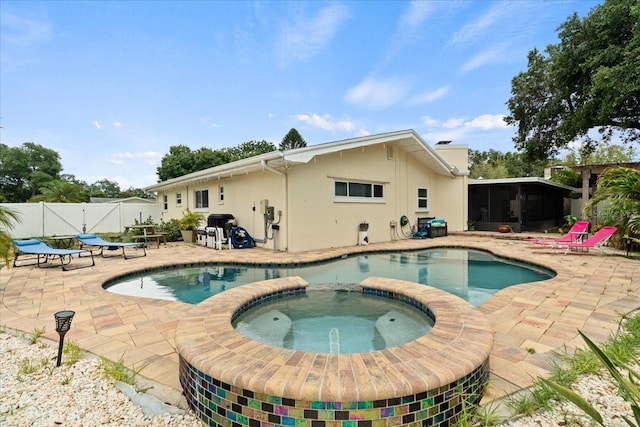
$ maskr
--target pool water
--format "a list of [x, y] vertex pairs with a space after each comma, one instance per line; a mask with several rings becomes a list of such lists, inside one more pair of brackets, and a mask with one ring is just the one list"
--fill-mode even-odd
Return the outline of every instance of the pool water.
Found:
[[242, 314], [233, 324], [237, 331], [250, 338], [266, 344], [284, 348], [315, 353], [342, 354], [374, 351], [396, 346], [412, 341], [428, 332], [433, 325], [433, 320], [422, 311], [403, 302], [355, 292], [328, 290], [310, 290], [305, 294], [292, 296], [263, 303]]
[[499, 290], [512, 285], [540, 281], [553, 277], [554, 273], [546, 269], [497, 257], [487, 252], [462, 248], [436, 248], [409, 252], [360, 254], [326, 262], [294, 267], [274, 266], [213, 265], [194, 267], [185, 267], [142, 273], [138, 276], [131, 277], [106, 284], [105, 288], [111, 292], [127, 295], [186, 302], [196, 304], [227, 289], [259, 281], [290, 276], [300, 276], [311, 284], [318, 283], [358, 283], [370, 276], [387, 277], [429, 285], [456, 295], [477, 306], [483, 303]]

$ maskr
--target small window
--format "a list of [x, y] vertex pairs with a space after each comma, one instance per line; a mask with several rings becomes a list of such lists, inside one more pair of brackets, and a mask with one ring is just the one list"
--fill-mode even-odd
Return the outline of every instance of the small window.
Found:
[[165, 211], [168, 210], [168, 197], [167, 195], [163, 195], [163, 208]]
[[182, 197], [181, 193], [176, 193], [176, 206], [181, 206], [182, 202]]
[[220, 185], [218, 188], [219, 199], [218, 200], [218, 204], [224, 204], [224, 186]]
[[418, 210], [428, 210], [428, 189], [426, 188], [418, 188], [417, 191], [417, 206]]
[[369, 183], [365, 182], [345, 181], [334, 181], [334, 197], [338, 200], [345, 198], [346, 199], [351, 199], [348, 201], [357, 201], [355, 199], [359, 199], [362, 201], [369, 201], [373, 200], [380, 201], [384, 199], [384, 185], [382, 184]]
[[195, 193], [195, 208], [198, 209], [204, 209], [209, 207], [209, 205], [208, 190], [196, 190]]

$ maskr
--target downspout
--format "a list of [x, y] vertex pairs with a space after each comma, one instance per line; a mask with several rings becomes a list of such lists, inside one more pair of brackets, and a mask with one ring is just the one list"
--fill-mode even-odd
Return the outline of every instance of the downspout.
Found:
[[268, 165], [266, 160], [261, 160], [261, 166], [265, 169], [270, 171], [271, 172], [281, 176], [285, 176], [286, 174]]

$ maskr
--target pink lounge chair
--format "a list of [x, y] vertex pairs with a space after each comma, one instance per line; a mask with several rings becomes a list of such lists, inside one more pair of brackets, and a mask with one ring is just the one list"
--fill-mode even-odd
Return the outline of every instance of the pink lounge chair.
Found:
[[588, 230], [589, 226], [589, 222], [584, 220], [579, 220], [581, 221], [576, 221], [568, 232], [562, 236], [558, 238], [529, 239], [525, 241], [539, 245], [548, 246], [555, 246], [559, 244], [577, 242], [578, 238], [584, 235]]
[[604, 226], [599, 230], [592, 236], [581, 242], [571, 242], [557, 245], [560, 247], [566, 247], [565, 254], [566, 254], [572, 249], [586, 249], [588, 250], [593, 248], [598, 249], [603, 254], [603, 248], [607, 243], [612, 236], [617, 232], [617, 228], [613, 226]]

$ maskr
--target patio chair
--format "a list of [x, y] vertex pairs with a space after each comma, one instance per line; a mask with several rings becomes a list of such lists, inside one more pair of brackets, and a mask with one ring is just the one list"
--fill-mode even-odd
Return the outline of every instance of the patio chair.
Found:
[[[40, 240], [36, 239], [30, 239], [26, 240], [12, 240], [16, 250], [13, 265], [15, 267], [37, 264], [38, 267], [41, 267], [52, 259], [58, 258], [60, 260], [62, 271], [70, 270], [67, 267], [71, 262], [73, 255], [89, 254], [91, 257], [91, 264], [78, 266], [74, 268], [80, 268], [94, 266], [95, 262], [92, 252], [84, 249], [59, 249], [53, 248]], [[34, 262], [18, 265], [18, 258], [27, 256], [31, 256]]]
[[575, 242], [585, 235], [588, 231], [589, 226], [589, 222], [585, 220], [581, 220], [575, 222], [569, 231], [562, 236], [557, 238], [528, 239], [525, 241], [539, 245], [548, 246], [555, 246], [559, 244]]
[[559, 244], [558, 247], [565, 247], [566, 249], [564, 253], [567, 254], [571, 250], [580, 249], [584, 249], [588, 250], [593, 248], [598, 249], [602, 254], [604, 247], [612, 236], [617, 232], [617, 228], [613, 226], [604, 226], [592, 236], [581, 242], [571, 242]]
[[131, 256], [127, 257], [125, 249], [128, 248], [133, 248], [142, 249], [142, 255], [137, 255], [136, 257], [146, 256], [145, 242], [128, 243], [116, 242], [110, 242], [95, 234], [77, 234], [76, 238], [80, 244], [80, 248], [89, 247], [90, 252], [97, 251], [97, 254], [107, 258], [104, 251], [116, 251], [121, 249], [121, 253], [113, 256], [118, 256], [122, 255], [125, 259], [131, 258]]

